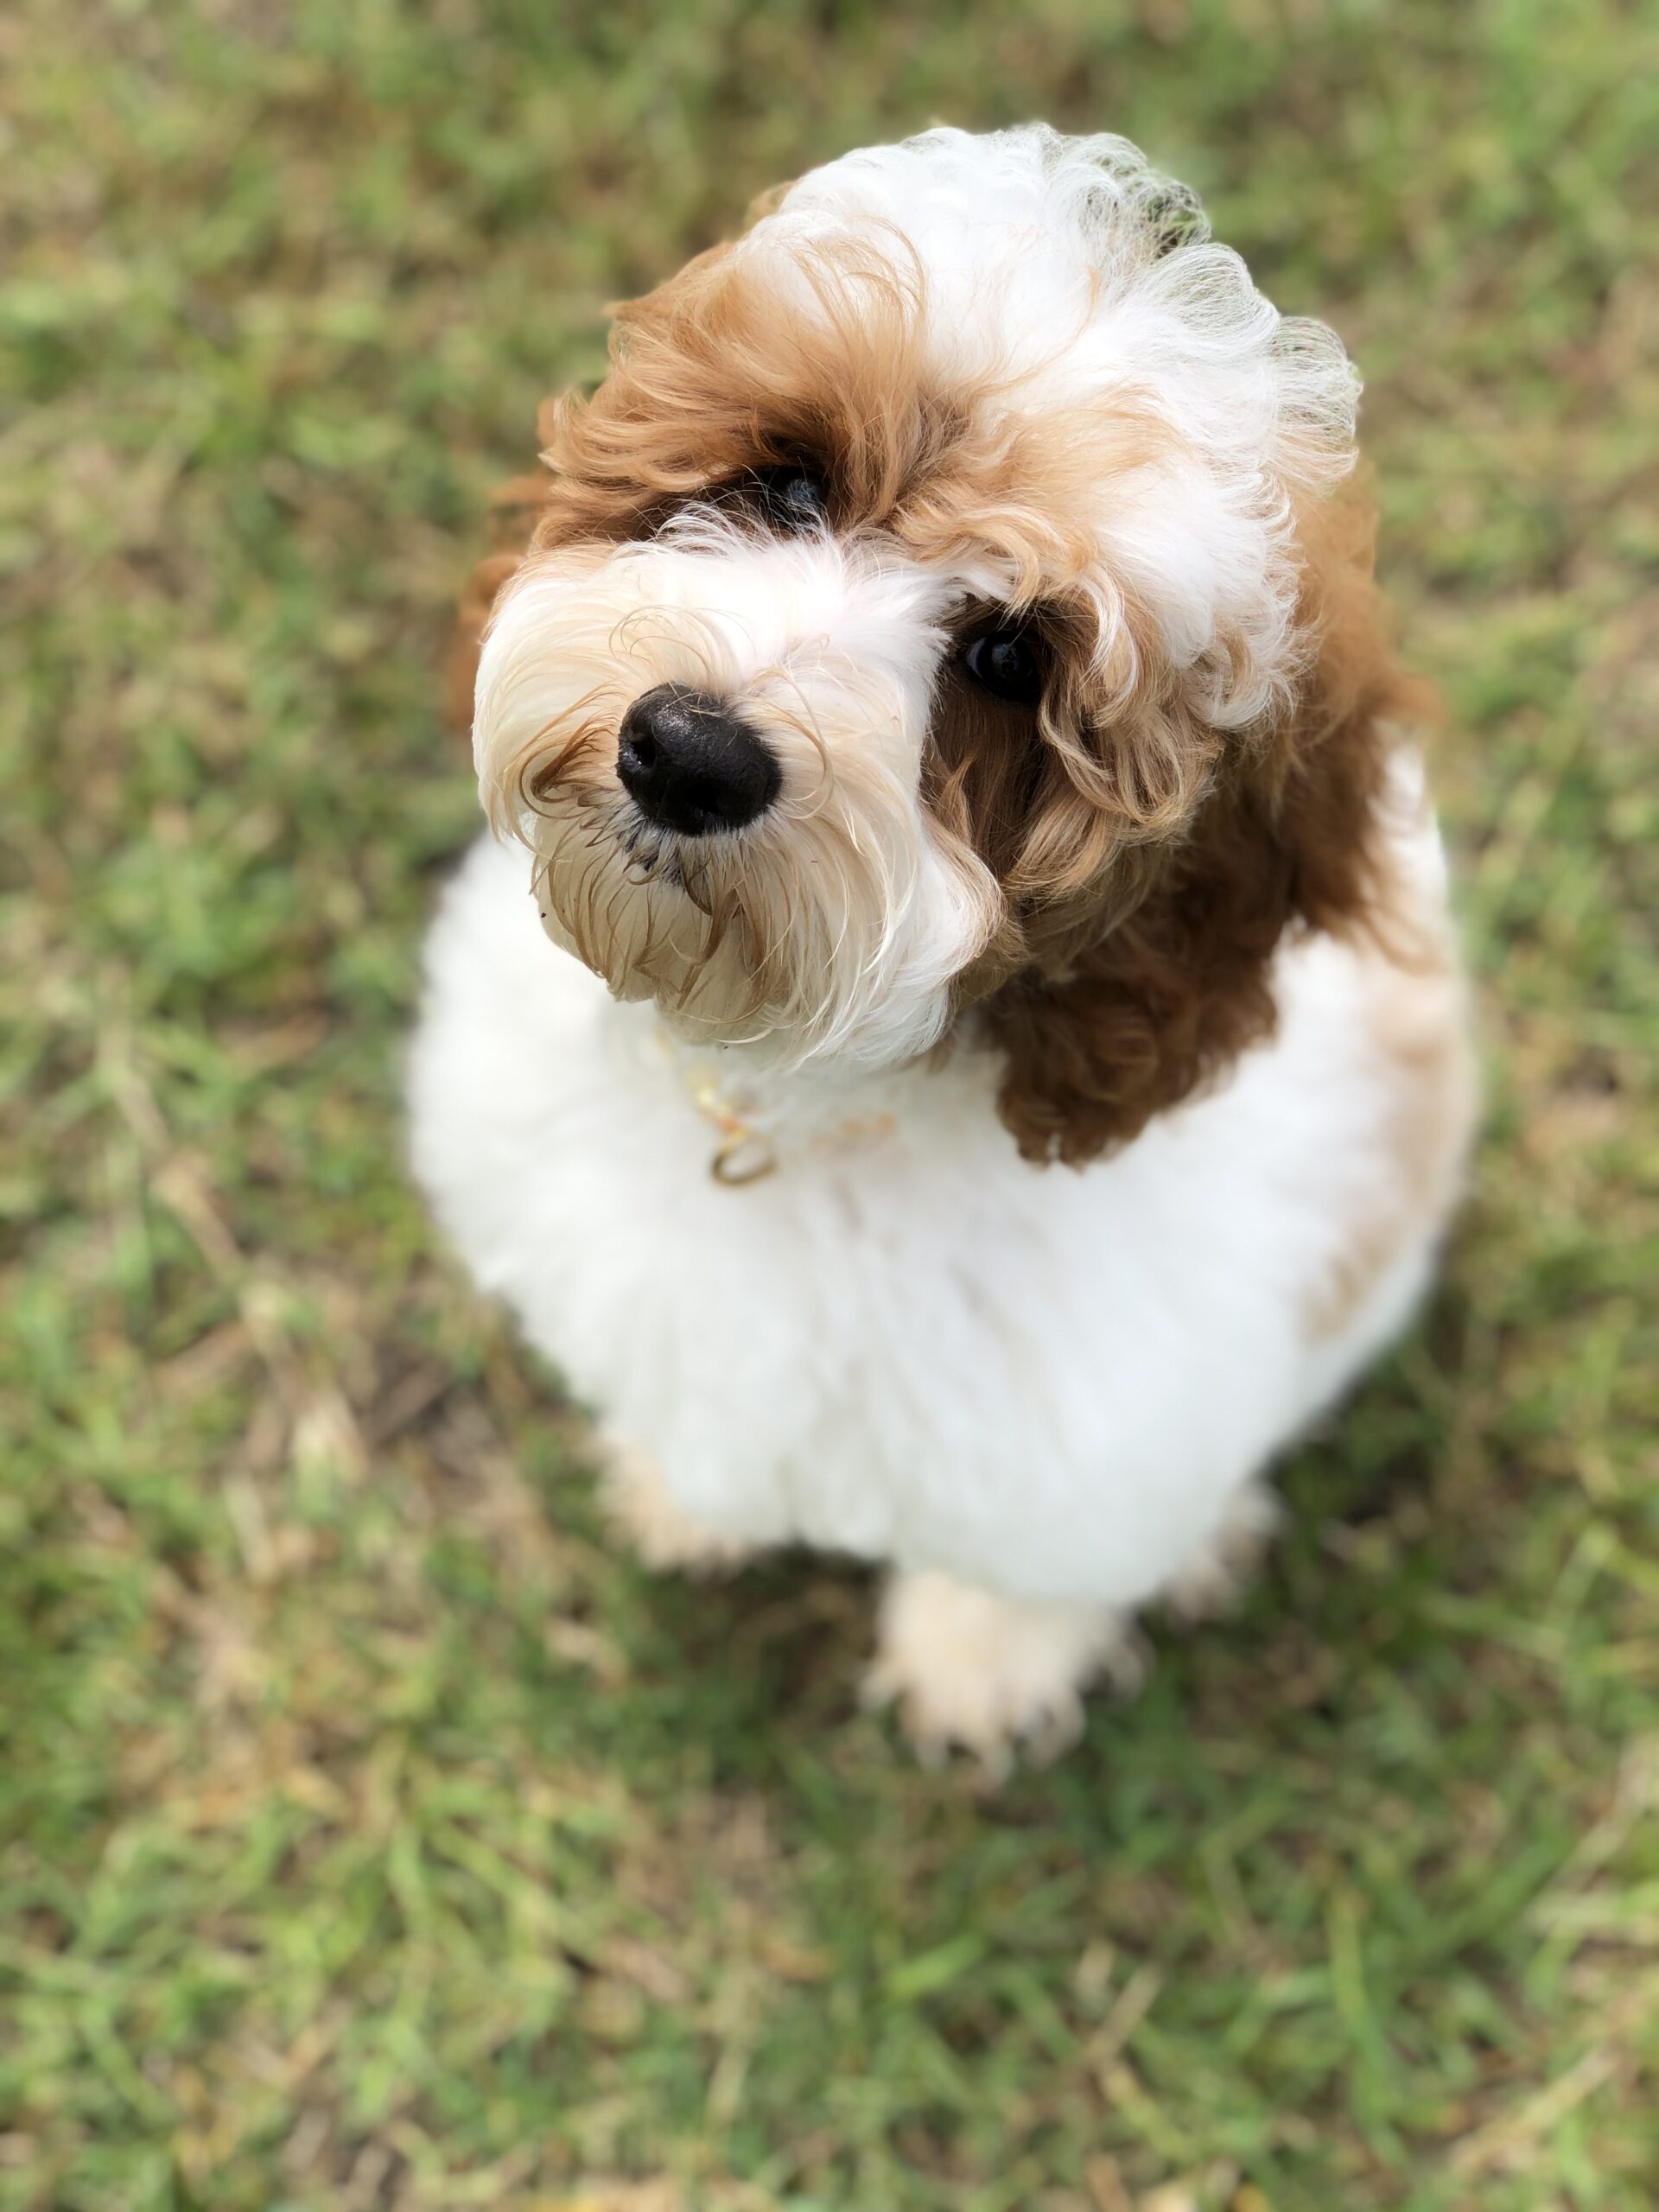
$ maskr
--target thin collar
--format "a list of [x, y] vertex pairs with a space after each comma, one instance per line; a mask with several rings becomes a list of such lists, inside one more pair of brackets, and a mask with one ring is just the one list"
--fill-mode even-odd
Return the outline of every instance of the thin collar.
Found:
[[791, 1147], [782, 1143], [773, 1116], [762, 1109], [739, 1102], [708, 1069], [688, 1060], [668, 1031], [658, 1024], [659, 1041], [674, 1065], [688, 1098], [715, 1134], [715, 1141], [709, 1165], [711, 1179], [726, 1188], [738, 1189], [776, 1173], [790, 1152], [822, 1155], [855, 1150], [892, 1135], [898, 1126], [896, 1115], [886, 1110], [846, 1116]]

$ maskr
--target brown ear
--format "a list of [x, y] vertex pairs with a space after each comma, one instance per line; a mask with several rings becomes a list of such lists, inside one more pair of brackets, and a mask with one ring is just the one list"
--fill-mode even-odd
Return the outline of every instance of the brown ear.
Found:
[[1185, 837], [1151, 855], [1147, 891], [1132, 912], [1052, 976], [1027, 969], [984, 1001], [982, 1019], [1007, 1059], [999, 1109], [1027, 1159], [1079, 1165], [1135, 1137], [1152, 1117], [1192, 1093], [1274, 1027], [1270, 958], [1287, 926], [1339, 931], [1376, 927], [1381, 918], [1378, 803], [1390, 741], [1386, 721], [1427, 703], [1391, 664], [1370, 575], [1369, 512], [1318, 518], [1322, 544], [1310, 551], [1303, 613], [1320, 640], [1315, 664], [1286, 727], [1227, 753]]
[[493, 527], [499, 549], [476, 563], [463, 590], [457, 612], [446, 673], [446, 720], [457, 736], [465, 739], [470, 732], [474, 686], [483, 631], [499, 592], [520, 565], [549, 492], [550, 480], [544, 471], [509, 480], [491, 496]]

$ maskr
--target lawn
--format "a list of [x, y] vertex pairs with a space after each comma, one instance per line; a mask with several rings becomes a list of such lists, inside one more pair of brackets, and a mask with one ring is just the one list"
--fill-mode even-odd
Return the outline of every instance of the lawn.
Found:
[[[1618, 0], [1190, 0], [567, 6], [533, 0], [13, 0], [0, 21], [0, 2202], [4, 2212], [1649, 2212], [1659, 2198], [1659, 17]], [[873, 1598], [866, 1576], [802, 1559], [709, 1589], [652, 1585], [605, 1537], [575, 1409], [446, 1255], [405, 1180], [398, 1077], [424, 917], [475, 819], [470, 780], [437, 711], [448, 606], [486, 533], [487, 488], [528, 463], [536, 400], [603, 361], [603, 306], [723, 233], [755, 191], [842, 147], [943, 117], [986, 124], [1031, 116], [1125, 131], [1198, 187], [1281, 305], [1332, 319], [1359, 357], [1407, 654], [1446, 698], [1437, 766], [1482, 1009], [1490, 1109], [1476, 1188], [1432, 1312], [1345, 1415], [1286, 1469], [1290, 1532], [1236, 1618], [1159, 1648], [1137, 1703], [1098, 1702], [1075, 1754], [988, 1797], [969, 1771], [922, 1772], [855, 1700]]]

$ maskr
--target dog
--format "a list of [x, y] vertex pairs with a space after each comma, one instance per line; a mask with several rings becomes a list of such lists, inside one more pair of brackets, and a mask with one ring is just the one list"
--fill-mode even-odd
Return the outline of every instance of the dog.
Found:
[[1329, 328], [1278, 314], [1186, 192], [1122, 140], [1028, 126], [979, 137], [945, 128], [834, 161], [756, 204], [745, 231], [618, 311], [607, 377], [546, 410], [527, 546], [481, 570], [473, 745], [490, 831], [463, 864], [432, 929], [411, 1077], [414, 1168], [450, 1239], [597, 1415], [615, 1511], [653, 1569], [710, 1569], [798, 1541], [886, 1567], [869, 1687], [925, 1751], [960, 1746], [993, 1767], [1067, 1742], [1090, 1681], [1134, 1672], [1136, 1611], [1160, 1599], [1194, 1615], [1224, 1599], [1272, 1522], [1263, 1471], [1400, 1331], [1425, 1289], [1464, 1176], [1472, 1115], [1471, 1056], [1441, 849], [1372, 571], [1373, 512], [1356, 478], [1357, 377]]

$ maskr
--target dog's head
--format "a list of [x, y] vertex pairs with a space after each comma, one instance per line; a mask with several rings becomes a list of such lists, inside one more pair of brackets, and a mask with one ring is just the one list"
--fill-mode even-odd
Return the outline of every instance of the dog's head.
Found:
[[948, 130], [836, 162], [776, 196], [747, 232], [619, 312], [611, 373], [594, 395], [550, 410], [540, 512], [529, 550], [493, 605], [477, 677], [474, 752], [491, 817], [531, 844], [544, 924], [624, 996], [647, 996], [690, 1038], [760, 1044], [796, 1063], [833, 1053], [875, 1065], [917, 1056], [966, 1015], [1006, 1054], [1003, 1114], [1029, 1155], [1081, 1160], [1133, 1132], [1271, 1021], [1266, 963], [1287, 925], [1342, 926], [1366, 911], [1382, 746], [1374, 726], [1395, 691], [1371, 606], [1367, 519], [1347, 493], [1357, 385], [1338, 340], [1320, 325], [1281, 318], [1232, 252], [1211, 242], [1195, 201], [1118, 139], [1065, 140], [1035, 127], [982, 138]]

